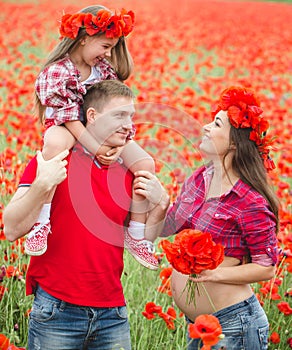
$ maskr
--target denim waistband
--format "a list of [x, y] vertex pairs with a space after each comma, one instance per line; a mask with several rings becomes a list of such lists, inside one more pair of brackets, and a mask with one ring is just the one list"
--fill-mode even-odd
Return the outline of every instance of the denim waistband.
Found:
[[252, 296], [245, 300], [230, 306], [229, 306], [214, 313], [212, 314], [217, 317], [217, 318], [225, 316], [227, 314], [229, 315], [241, 313], [240, 312], [241, 309], [246, 309], [248, 306], [250, 308], [250, 312], [252, 313], [256, 311], [259, 307], [261, 307], [255, 295], [253, 294]]
[[85, 306], [83, 305], [73, 304], [57, 298], [53, 296], [47, 292], [41, 287], [38, 284], [37, 286], [34, 293], [37, 298], [44, 299], [46, 299], [57, 304], [60, 309], [61, 310], [66, 308], [67, 307], [73, 307], [85, 309], [102, 309], [98, 307]]
[[[241, 309], [245, 311], [248, 306], [250, 308], [250, 312], [253, 313], [257, 311], [255, 310], [260, 310], [261, 308], [260, 304], [255, 295], [253, 294], [252, 296], [245, 300], [227, 307], [220, 310], [212, 314], [218, 318], [221, 317], [221, 318], [228, 314], [229, 318], [231, 315], [240, 313]], [[188, 323], [192, 323], [192, 322], [187, 316], [186, 319]]]

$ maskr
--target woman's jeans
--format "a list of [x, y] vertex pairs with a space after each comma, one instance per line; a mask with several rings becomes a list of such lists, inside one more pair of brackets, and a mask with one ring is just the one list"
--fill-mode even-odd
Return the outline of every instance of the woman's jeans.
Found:
[[53, 297], [39, 287], [36, 292], [32, 310], [30, 314], [28, 342], [28, 350], [118, 350], [131, 350], [130, 337], [130, 333], [126, 307], [100, 308], [79, 306], [67, 303]]
[[[222, 327], [222, 332], [225, 336], [224, 339], [220, 340], [216, 345], [212, 346], [212, 349], [222, 350], [226, 349], [231, 350], [268, 350], [268, 334], [269, 326], [267, 317], [254, 294], [253, 296], [244, 301], [228, 307], [212, 314], [217, 317]], [[188, 337], [188, 350], [198, 350], [202, 345], [199, 339], [192, 339]]]

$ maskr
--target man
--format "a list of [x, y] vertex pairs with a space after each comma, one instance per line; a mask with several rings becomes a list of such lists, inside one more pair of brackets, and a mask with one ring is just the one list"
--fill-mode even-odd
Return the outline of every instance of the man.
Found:
[[[52, 234], [49, 235], [48, 248], [45, 254], [31, 258], [26, 281], [26, 292], [35, 296], [29, 323], [28, 350], [44, 349], [48, 350], [77, 349], [100, 349], [107, 350], [118, 349], [131, 350], [130, 336], [126, 305], [120, 280], [123, 268], [123, 252], [124, 230], [131, 202], [133, 175], [118, 161], [106, 166], [101, 164], [78, 142], [73, 150], [63, 152], [49, 161], [44, 161], [40, 152], [28, 165], [20, 181], [19, 187], [4, 212], [5, 233], [8, 240], [13, 241], [25, 235], [35, 222], [50, 190], [58, 184], [52, 203], [51, 216]], [[132, 128], [132, 118], [135, 111], [132, 91], [120, 81], [104, 81], [94, 85], [87, 93], [84, 103], [84, 111], [88, 131], [100, 142], [111, 147], [119, 147], [125, 145], [128, 135]]]

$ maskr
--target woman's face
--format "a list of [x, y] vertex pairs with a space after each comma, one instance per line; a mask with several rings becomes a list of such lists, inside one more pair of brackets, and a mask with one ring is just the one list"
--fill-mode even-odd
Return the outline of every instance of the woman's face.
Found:
[[204, 134], [200, 146], [200, 150], [204, 153], [207, 158], [214, 159], [218, 159], [218, 157], [223, 160], [223, 157], [230, 148], [230, 130], [231, 126], [226, 111], [220, 110], [216, 115], [213, 121], [207, 125], [203, 126]]

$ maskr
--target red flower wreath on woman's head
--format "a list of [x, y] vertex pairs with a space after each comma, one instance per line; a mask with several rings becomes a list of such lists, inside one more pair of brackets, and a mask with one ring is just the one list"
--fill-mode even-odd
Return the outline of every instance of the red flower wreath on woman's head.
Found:
[[265, 166], [267, 170], [271, 170], [275, 168], [274, 163], [269, 155], [269, 150], [273, 142], [265, 135], [269, 127], [269, 123], [262, 115], [263, 111], [260, 107], [260, 103], [252, 89], [234, 86], [231, 86], [223, 91], [220, 96], [219, 102], [216, 109], [212, 114], [214, 116], [221, 110], [226, 111], [231, 125], [236, 128], [252, 128], [249, 139], [255, 142], [262, 158]]

